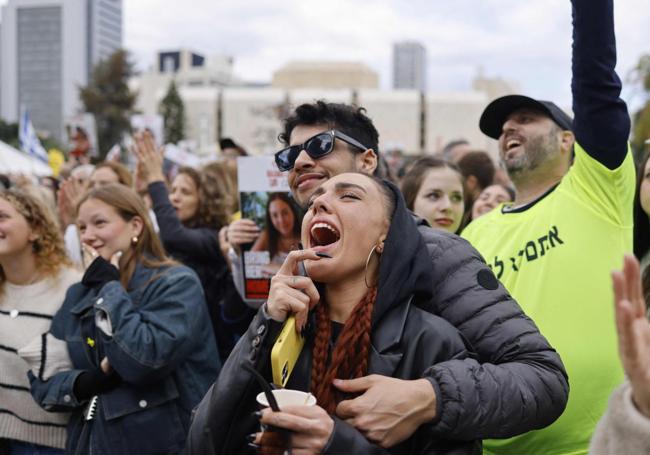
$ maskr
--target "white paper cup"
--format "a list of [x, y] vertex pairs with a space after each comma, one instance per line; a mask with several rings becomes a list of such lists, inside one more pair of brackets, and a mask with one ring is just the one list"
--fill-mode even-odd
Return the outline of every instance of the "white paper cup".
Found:
[[[316, 405], [316, 397], [310, 393], [297, 390], [287, 389], [277, 389], [272, 391], [281, 411], [285, 406], [298, 406], [303, 405], [308, 406], [312, 406]], [[262, 409], [263, 408], [269, 407], [265, 394], [262, 392], [257, 395], [256, 400]]]

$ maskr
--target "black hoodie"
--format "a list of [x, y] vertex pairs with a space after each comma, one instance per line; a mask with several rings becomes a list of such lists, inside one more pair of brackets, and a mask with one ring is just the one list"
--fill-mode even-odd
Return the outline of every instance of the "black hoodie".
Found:
[[[378, 294], [374, 309], [368, 374], [378, 374], [403, 379], [418, 379], [426, 369], [441, 361], [464, 358], [468, 355], [460, 334], [447, 322], [424, 311], [412, 304], [420, 299], [430, 299], [432, 274], [426, 247], [398, 189], [391, 184], [387, 184], [395, 196], [396, 204], [380, 261]], [[219, 379], [198, 407], [188, 438], [188, 454], [215, 453], [246, 453], [246, 435], [259, 430], [258, 422], [251, 414], [256, 408], [255, 397], [261, 390], [242, 365], [250, 361], [269, 381], [271, 377], [269, 365], [270, 351], [282, 325], [269, 319], [262, 307], [222, 369]], [[412, 454], [472, 454], [481, 452], [480, 441], [448, 441], [431, 436], [425, 425], [411, 437], [389, 451], [368, 442], [362, 434], [346, 423], [335, 417], [334, 431], [323, 453], [367, 454], [371, 453]], [[313, 337], [309, 337], [286, 387], [305, 391], [309, 389]], [[434, 390], [439, 393], [438, 383], [431, 379]]]

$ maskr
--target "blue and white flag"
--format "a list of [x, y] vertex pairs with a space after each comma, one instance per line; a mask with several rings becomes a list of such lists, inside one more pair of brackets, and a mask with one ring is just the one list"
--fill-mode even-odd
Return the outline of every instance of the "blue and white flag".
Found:
[[47, 163], [48, 163], [48, 155], [41, 143], [32, 124], [28, 111], [25, 107], [22, 106], [19, 129], [19, 142], [22, 151]]

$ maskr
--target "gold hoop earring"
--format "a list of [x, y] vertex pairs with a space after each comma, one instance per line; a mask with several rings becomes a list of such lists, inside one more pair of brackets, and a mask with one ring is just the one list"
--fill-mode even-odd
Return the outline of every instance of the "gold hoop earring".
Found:
[[367, 278], [367, 274], [369, 263], [373, 254], [376, 250], [377, 248], [377, 244], [374, 244], [368, 256], [365, 266], [364, 277], [364, 281], [368, 289], [372, 288], [373, 287], [368, 284]]
[[138, 241], [139, 240], [137, 236], [133, 236], [135, 237], [132, 237], [131, 242], [133, 245], [136, 245]]

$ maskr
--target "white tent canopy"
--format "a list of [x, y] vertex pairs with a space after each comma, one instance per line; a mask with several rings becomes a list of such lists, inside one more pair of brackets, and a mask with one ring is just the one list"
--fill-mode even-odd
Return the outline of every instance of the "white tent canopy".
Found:
[[0, 140], [0, 173], [7, 174], [25, 174], [39, 176], [47, 176], [52, 175], [52, 171], [49, 165], [38, 159], [21, 152]]

